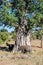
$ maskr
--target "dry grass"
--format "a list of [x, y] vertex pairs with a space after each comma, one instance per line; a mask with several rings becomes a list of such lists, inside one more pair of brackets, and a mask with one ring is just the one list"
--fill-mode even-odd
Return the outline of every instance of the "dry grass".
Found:
[[[20, 52], [16, 52], [14, 53], [5, 51], [1, 51], [0, 49], [0, 65], [43, 65], [43, 48], [32, 47], [32, 51], [29, 55], [29, 53], [24, 54]], [[38, 41], [36, 40], [32, 42], [33, 44], [34, 45], [35, 45], [37, 41], [38, 44]], [[40, 46], [41, 45], [37, 44], [38, 45]], [[34, 42], [35, 43], [33, 43], [33, 42]]]

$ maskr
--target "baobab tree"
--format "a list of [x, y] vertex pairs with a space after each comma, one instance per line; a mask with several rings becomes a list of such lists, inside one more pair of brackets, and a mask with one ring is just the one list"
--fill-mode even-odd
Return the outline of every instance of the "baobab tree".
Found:
[[30, 39], [30, 35], [31, 29], [35, 26], [36, 27], [41, 26], [40, 23], [41, 25], [40, 19], [41, 19], [43, 15], [42, 16], [42, 11], [43, 7], [39, 5], [43, 5], [40, 3], [43, 1], [38, 2], [40, 1], [37, 2], [37, 0], [33, 1], [35, 0], [6, 0], [2, 1], [4, 2], [2, 5], [2, 9], [4, 10], [1, 10], [2, 19], [5, 21], [1, 22], [6, 26], [6, 25], [9, 26], [14, 26], [16, 31], [16, 44], [13, 50], [13, 51], [17, 50], [22, 49], [23, 52], [24, 50], [27, 51], [31, 51], [31, 46]]

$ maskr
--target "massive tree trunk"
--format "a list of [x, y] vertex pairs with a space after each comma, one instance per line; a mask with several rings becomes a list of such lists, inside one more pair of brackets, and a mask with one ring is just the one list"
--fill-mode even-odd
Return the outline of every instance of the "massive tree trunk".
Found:
[[30, 53], [31, 49], [30, 38], [30, 31], [27, 26], [27, 22], [24, 17], [22, 18], [17, 31], [17, 37], [16, 41], [17, 47], [16, 44], [13, 50], [13, 52], [16, 51], [20, 50], [24, 52], [27, 51], [29, 51]]

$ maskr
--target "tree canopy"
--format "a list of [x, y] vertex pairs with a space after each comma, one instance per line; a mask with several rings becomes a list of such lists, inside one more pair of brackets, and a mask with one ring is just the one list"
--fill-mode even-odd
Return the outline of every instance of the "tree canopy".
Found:
[[13, 26], [18, 27], [19, 24], [17, 24], [21, 22], [21, 18], [24, 17], [25, 17], [28, 23], [28, 25], [26, 25], [30, 28], [34, 27], [34, 26], [38, 27], [37, 26], [43, 27], [43, 1], [41, 0], [1, 0], [0, 3], [0, 24], [4, 24], [6, 27], [6, 25], [9, 26]]

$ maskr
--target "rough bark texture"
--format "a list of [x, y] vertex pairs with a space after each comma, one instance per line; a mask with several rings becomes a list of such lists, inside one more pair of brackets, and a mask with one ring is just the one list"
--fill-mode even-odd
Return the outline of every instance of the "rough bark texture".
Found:
[[23, 52], [27, 51], [31, 51], [31, 47], [30, 40], [30, 31], [27, 27], [27, 22], [24, 17], [23, 19], [22, 17], [21, 22], [19, 25], [17, 32], [17, 40], [16, 38], [17, 47], [16, 44], [13, 50], [13, 52], [19, 50], [23, 51]]

